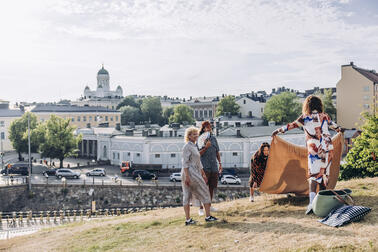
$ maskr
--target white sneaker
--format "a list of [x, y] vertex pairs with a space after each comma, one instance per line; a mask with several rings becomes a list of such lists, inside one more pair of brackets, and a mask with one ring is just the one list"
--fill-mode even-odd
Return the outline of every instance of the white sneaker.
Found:
[[205, 215], [204, 214], [204, 210], [200, 208], [198, 211], [198, 215], [201, 216]]
[[210, 211], [213, 212], [217, 212], [218, 210], [216, 208], [212, 207], [210, 207]]
[[249, 198], [250, 202], [254, 202], [254, 197], [252, 196], [250, 196], [250, 200]]

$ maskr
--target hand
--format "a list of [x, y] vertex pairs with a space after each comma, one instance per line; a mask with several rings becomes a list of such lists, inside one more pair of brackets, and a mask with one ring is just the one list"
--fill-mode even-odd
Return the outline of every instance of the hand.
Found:
[[252, 187], [255, 188], [257, 188], [257, 184], [258, 183], [254, 182]]
[[329, 185], [328, 184], [328, 176], [324, 175], [323, 176], [323, 181], [325, 186]]
[[205, 148], [208, 149], [211, 145], [211, 141], [209, 140], [207, 140], [206, 143]]
[[186, 176], [185, 181], [185, 185], [190, 186], [190, 181], [191, 183], [189, 176]]
[[331, 162], [333, 160], [334, 154], [334, 150], [330, 150], [328, 156], [328, 162]]
[[277, 130], [273, 131], [272, 136], [273, 137], [277, 135], [279, 133], [281, 133], [281, 129], [275, 129]]
[[208, 180], [206, 174], [203, 173], [202, 176], [205, 182], [205, 184], [208, 184]]
[[223, 170], [222, 165], [223, 164], [219, 163], [219, 174], [222, 174]]

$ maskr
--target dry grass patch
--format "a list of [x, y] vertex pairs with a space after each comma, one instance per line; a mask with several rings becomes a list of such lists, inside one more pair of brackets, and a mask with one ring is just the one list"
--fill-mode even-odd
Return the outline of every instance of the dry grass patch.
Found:
[[220, 220], [215, 223], [205, 223], [203, 218], [196, 214], [196, 208], [191, 208], [194, 212], [193, 216], [199, 223], [195, 226], [184, 227], [184, 217], [182, 208], [149, 211], [147, 214], [138, 213], [127, 216], [70, 225], [42, 231], [33, 235], [0, 242], [0, 250], [21, 251], [253, 251], [377, 251], [378, 223], [377, 209], [378, 205], [378, 178], [369, 178], [342, 182], [338, 183], [338, 188], [351, 188], [357, 205], [364, 205], [372, 208], [372, 212], [365, 217], [361, 222], [353, 223], [341, 228], [332, 228], [319, 223], [316, 216], [305, 216], [304, 212], [307, 204], [307, 198], [288, 197], [284, 195], [263, 195], [256, 198], [256, 202], [251, 203], [246, 199], [220, 203], [215, 206], [221, 210], [215, 214]]

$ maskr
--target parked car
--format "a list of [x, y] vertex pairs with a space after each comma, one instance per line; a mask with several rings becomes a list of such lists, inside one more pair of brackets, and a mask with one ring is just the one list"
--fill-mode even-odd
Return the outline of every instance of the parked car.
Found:
[[230, 175], [224, 175], [221, 180], [221, 183], [224, 184], [241, 184], [241, 179], [237, 177]]
[[227, 168], [226, 170], [225, 168], [221, 174], [220, 173], [219, 180], [221, 180], [223, 176], [227, 175], [231, 175], [235, 177], [237, 177], [237, 173], [236, 169], [232, 168]]
[[[1, 174], [6, 175], [7, 173], [9, 174], [16, 175], [20, 175], [27, 176], [28, 174], [28, 165], [30, 165], [26, 162], [20, 162], [16, 163], [11, 163], [7, 164], [3, 170], [1, 170]], [[7, 170], [8, 168], [8, 172]]]
[[132, 174], [133, 179], [135, 179], [139, 176], [143, 179], [151, 179], [155, 177], [156, 179], [157, 177], [157, 175], [145, 170], [135, 170]]
[[56, 176], [56, 171], [60, 168], [50, 168], [52, 169], [48, 169], [42, 173], [45, 177], [47, 175], [50, 176]]
[[106, 176], [106, 172], [104, 168], [94, 168], [96, 169], [92, 169], [92, 170], [87, 172], [86, 175], [87, 176]]
[[56, 177], [59, 178], [65, 177], [66, 178], [72, 178], [79, 179], [80, 175], [82, 175], [78, 172], [74, 171], [73, 170], [64, 168], [65, 169], [58, 169], [56, 172]]
[[181, 181], [181, 173], [172, 173], [170, 176], [170, 181], [172, 182]]

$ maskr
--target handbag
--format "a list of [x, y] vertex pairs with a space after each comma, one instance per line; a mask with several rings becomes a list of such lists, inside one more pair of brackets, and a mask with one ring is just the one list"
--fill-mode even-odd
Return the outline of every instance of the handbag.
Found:
[[350, 200], [352, 205], [354, 205], [354, 201], [350, 195], [353, 192], [349, 189], [339, 190], [334, 191], [336, 190], [328, 189], [330, 190], [322, 190], [318, 192], [318, 193], [315, 197], [312, 203], [312, 207], [314, 214], [320, 217], [324, 217], [328, 215], [333, 209], [338, 208], [344, 205], [349, 205], [346, 200], [346, 198]]

